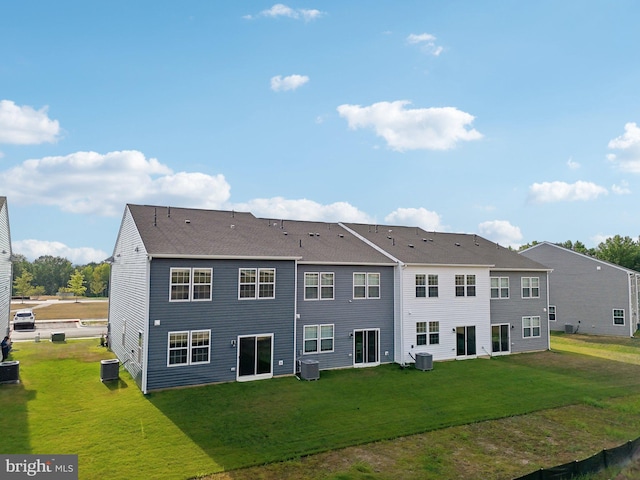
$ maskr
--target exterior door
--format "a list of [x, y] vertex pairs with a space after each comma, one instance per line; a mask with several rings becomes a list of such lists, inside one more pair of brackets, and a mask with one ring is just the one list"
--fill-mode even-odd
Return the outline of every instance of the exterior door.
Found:
[[246, 336], [238, 337], [238, 356], [237, 377], [238, 381], [244, 381], [271, 378], [273, 375], [273, 334], [266, 335]]
[[492, 325], [492, 354], [506, 354], [510, 352], [510, 329], [509, 324], [503, 324], [499, 325]]
[[370, 330], [358, 330], [354, 331], [354, 362], [355, 366], [370, 366], [379, 364], [379, 329], [374, 329]]
[[464, 326], [462, 327], [456, 327], [456, 356], [469, 356], [476, 355], [476, 326]]

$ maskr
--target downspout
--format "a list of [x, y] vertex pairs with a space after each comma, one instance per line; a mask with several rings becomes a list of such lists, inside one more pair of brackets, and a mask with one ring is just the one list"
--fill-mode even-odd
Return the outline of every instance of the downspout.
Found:
[[551, 350], [550, 329], [549, 311], [550, 299], [549, 277], [549, 272], [547, 269], [546, 275], [547, 289], [546, 287], [547, 293], [547, 336], [548, 350]]
[[297, 326], [298, 312], [297, 308], [298, 286], [298, 260], [294, 260], [294, 304], [293, 327], [293, 332], [294, 336], [293, 341], [293, 351], [292, 374], [295, 375], [297, 368]]
[[145, 327], [143, 331], [143, 347], [142, 370], [141, 389], [144, 395], [148, 393], [147, 386], [148, 361], [149, 339], [149, 333], [151, 326], [151, 320], [149, 317], [150, 282], [150, 267], [152, 259], [151, 256], [147, 256], [146, 271], [145, 276], [147, 280], [146, 282], [146, 292], [145, 311], [144, 318], [146, 318]]

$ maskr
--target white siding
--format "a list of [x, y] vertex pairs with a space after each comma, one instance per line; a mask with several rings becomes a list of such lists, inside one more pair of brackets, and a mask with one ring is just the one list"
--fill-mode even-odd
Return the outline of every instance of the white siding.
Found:
[[[111, 268], [111, 275], [109, 301], [109, 325], [110, 347], [144, 392], [145, 390], [145, 378], [143, 377], [144, 365], [147, 357], [146, 352], [148, 329], [149, 263], [146, 250], [128, 208], [125, 212], [113, 254], [114, 258]], [[138, 331], [143, 331], [143, 340], [144, 348], [142, 358], [142, 365], [138, 363]]]
[[11, 250], [10, 233], [7, 204], [6, 200], [1, 202], [0, 209], [0, 332], [3, 336], [9, 333], [10, 318], [10, 303], [11, 297], [12, 275]]
[[[491, 351], [490, 300], [490, 284], [488, 267], [456, 267], [408, 266], [403, 273], [403, 310], [402, 314], [403, 328], [404, 362], [411, 363], [417, 352], [427, 352], [432, 354], [434, 360], [456, 359], [456, 327], [469, 326], [476, 326], [476, 346], [477, 356], [486, 356]], [[440, 321], [440, 343], [436, 345], [416, 345], [416, 322]], [[416, 298], [415, 281], [415, 274], [438, 274], [438, 298], [428, 298]], [[457, 274], [476, 275], [476, 296], [455, 297], [455, 278]]]

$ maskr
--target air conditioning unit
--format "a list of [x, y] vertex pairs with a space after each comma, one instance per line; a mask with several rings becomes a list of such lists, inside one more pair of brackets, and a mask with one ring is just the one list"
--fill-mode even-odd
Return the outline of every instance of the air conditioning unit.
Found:
[[110, 359], [108, 360], [101, 360], [100, 378], [102, 382], [113, 380], [117, 380], [119, 377], [119, 359]]
[[300, 378], [304, 380], [319, 380], [319, 362], [315, 360], [301, 360], [300, 363]]
[[19, 361], [7, 361], [0, 363], [0, 384], [11, 383], [19, 383]]
[[64, 342], [65, 340], [65, 332], [52, 332], [51, 335], [51, 341], [54, 342]]
[[418, 352], [420, 353], [416, 353], [416, 357], [415, 368], [423, 371], [432, 370], [433, 368], [433, 358], [431, 354], [423, 352]]
[[572, 324], [565, 324], [565, 333], [572, 334], [574, 333], [574, 328]]

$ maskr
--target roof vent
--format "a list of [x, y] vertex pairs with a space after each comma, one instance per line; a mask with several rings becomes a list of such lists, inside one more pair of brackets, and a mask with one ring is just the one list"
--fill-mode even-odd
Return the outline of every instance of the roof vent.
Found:
[[414, 248], [414, 245], [412, 244], [408, 244], [409, 249], [410, 248]]
[[288, 232], [286, 231], [283, 232], [284, 235], [288, 235]]
[[344, 238], [344, 234], [339, 234], [337, 235], [341, 238]]
[[312, 237], [315, 235], [313, 232], [309, 232], [309, 236]]
[[188, 219], [185, 219], [185, 224], [189, 224], [192, 222]]
[[455, 245], [456, 246], [458, 246], [459, 248], [460, 244], [461, 243], [456, 242]]
[[234, 223], [233, 225], [232, 223], [230, 226], [231, 229], [234, 229], [235, 227]]

